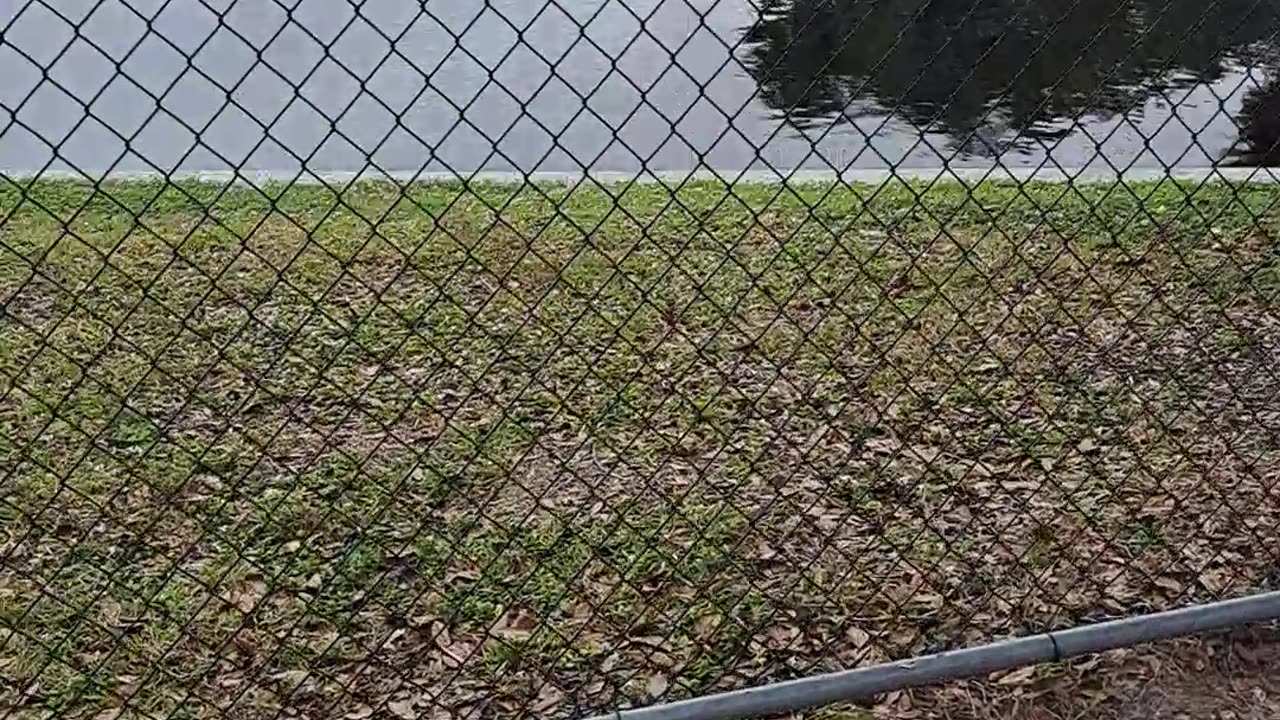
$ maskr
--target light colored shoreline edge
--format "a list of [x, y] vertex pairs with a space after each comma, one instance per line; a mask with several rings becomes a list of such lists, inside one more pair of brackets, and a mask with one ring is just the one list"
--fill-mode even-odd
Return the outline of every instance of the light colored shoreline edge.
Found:
[[339, 186], [366, 180], [425, 183], [468, 182], [505, 184], [538, 183], [571, 185], [588, 177], [595, 182], [608, 185], [634, 182], [644, 184], [716, 180], [728, 183], [773, 183], [812, 184], [839, 181], [862, 184], [881, 184], [893, 180], [959, 182], [969, 184], [984, 181], [1103, 183], [1117, 182], [1148, 182], [1166, 179], [1198, 182], [1215, 181], [1275, 184], [1280, 181], [1280, 167], [1229, 167], [1225, 168], [1143, 168], [1120, 172], [1093, 169], [977, 168], [917, 168], [850, 170], [845, 172], [802, 170], [786, 173], [759, 170], [737, 171], [552, 172], [483, 171], [468, 173], [363, 170], [350, 172], [295, 170], [257, 171], [180, 171], [167, 174], [155, 171], [88, 173], [65, 170], [49, 170], [41, 172], [0, 172], [0, 176], [17, 182], [34, 179], [67, 181], [153, 182], [162, 180], [224, 184], [235, 182], [262, 184], [271, 182]]

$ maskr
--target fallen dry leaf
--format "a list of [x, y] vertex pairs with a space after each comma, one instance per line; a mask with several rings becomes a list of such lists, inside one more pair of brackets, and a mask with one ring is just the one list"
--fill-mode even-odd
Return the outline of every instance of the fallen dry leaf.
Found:
[[370, 706], [362, 703], [353, 710], [344, 715], [345, 720], [363, 720], [372, 716], [375, 710]]
[[1032, 665], [1017, 669], [1007, 673], [999, 678], [998, 684], [1002, 686], [1012, 686], [1024, 684], [1031, 680], [1034, 676], [1036, 671], [1036, 666]]
[[296, 669], [276, 673], [270, 676], [272, 680], [280, 682], [285, 688], [290, 689], [307, 679], [309, 675], [308, 671], [304, 669]]
[[403, 720], [416, 720], [418, 713], [414, 707], [415, 703], [412, 699], [402, 699], [388, 703], [387, 708], [392, 715]]
[[913, 455], [922, 462], [927, 463], [932, 463], [940, 456], [942, 451], [938, 448], [930, 446], [923, 446], [917, 445], [908, 449], [908, 452]]
[[694, 626], [694, 636], [700, 640], [704, 640], [712, 637], [720, 627], [720, 616], [715, 614], [707, 614], [699, 617]]
[[647, 692], [650, 698], [656, 699], [665, 693], [669, 686], [669, 680], [664, 674], [655, 674], [649, 677], [647, 685]]
[[438, 643], [438, 647], [443, 655], [444, 664], [448, 667], [453, 668], [458, 668], [463, 666], [471, 655], [475, 652], [477, 644], [472, 642], [468, 642], [461, 639], [456, 639], [447, 643]]
[[539, 691], [537, 699], [531, 706], [532, 710], [537, 713], [544, 713], [560, 706], [564, 700], [564, 694], [552, 684], [544, 684]]
[[895, 690], [883, 695], [875, 705], [876, 709], [889, 709], [896, 705], [900, 700], [903, 695], [903, 691], [899, 690]]
[[1095, 655], [1084, 661], [1072, 664], [1071, 667], [1078, 672], [1086, 672], [1095, 668], [1102, 662], [1101, 656]]
[[515, 607], [507, 611], [493, 632], [499, 636], [509, 638], [523, 638], [529, 636], [537, 623], [536, 616], [526, 608]]
[[856, 626], [852, 626], [846, 632], [846, 638], [853, 648], [860, 649], [865, 646], [870, 640], [870, 636], [867, 632]]
[[799, 634], [799, 630], [796, 627], [787, 625], [776, 625], [769, 628], [766, 634], [766, 646], [772, 649], [777, 650], [786, 649]]
[[249, 630], [243, 629], [233, 637], [233, 643], [238, 651], [244, 656], [249, 658], [256, 657], [258, 650], [258, 643]]
[[762, 540], [757, 546], [755, 556], [759, 560], [771, 560], [777, 557], [778, 553], [776, 549], [766, 541]]
[[920, 606], [932, 609], [941, 609], [945, 604], [945, 599], [941, 594], [936, 592], [923, 590], [918, 590], [911, 595], [910, 600], [912, 605]]
[[262, 580], [251, 580], [231, 594], [231, 603], [245, 614], [252, 612], [266, 592], [267, 586]]

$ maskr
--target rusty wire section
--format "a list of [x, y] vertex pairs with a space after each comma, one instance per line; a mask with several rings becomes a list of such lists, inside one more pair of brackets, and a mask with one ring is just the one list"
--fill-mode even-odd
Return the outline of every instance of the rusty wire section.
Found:
[[[1023, 182], [748, 183], [720, 180], [537, 183], [536, 171], [849, 168], [928, 162], [1060, 169], [1057, 152], [1109, 171], [1219, 162], [1264, 166], [1272, 156], [1274, 9], [1265, 3], [794, 0], [757, 7], [730, 1], [460, 3], [380, 0], [16, 0], [0, 7], [0, 718], [460, 718], [580, 716], [1271, 589], [1277, 565], [1277, 194], [1270, 184], [1213, 181], [1082, 184]], [[1017, 696], [1045, 681], [1032, 669], [1001, 678], [989, 692]], [[238, 182], [193, 182], [191, 170], [244, 170]], [[338, 183], [317, 174], [330, 169], [397, 179]], [[878, 712], [919, 717], [909, 698], [891, 698]], [[512, 171], [511, 183], [473, 181], [480, 168]], [[1226, 122], [1235, 145], [1208, 139]]]

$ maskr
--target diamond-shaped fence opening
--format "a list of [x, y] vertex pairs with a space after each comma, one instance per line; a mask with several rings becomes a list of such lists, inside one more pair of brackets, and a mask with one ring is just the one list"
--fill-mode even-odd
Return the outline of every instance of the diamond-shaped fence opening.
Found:
[[[417, 2], [394, 0], [15, 0], [0, 7], [0, 688], [3, 718], [472, 718], [646, 716], [642, 707], [762, 686], [762, 691], [669, 710], [694, 719], [778, 714], [833, 700], [862, 700], [877, 717], [1023, 717], [1133, 706], [1275, 715], [1266, 677], [1277, 652], [1267, 628], [1067, 662], [1070, 655], [1276, 616], [1280, 461], [1277, 209], [1278, 8], [1248, 0], [884, 0]], [[918, 656], [978, 646], [959, 660]]]

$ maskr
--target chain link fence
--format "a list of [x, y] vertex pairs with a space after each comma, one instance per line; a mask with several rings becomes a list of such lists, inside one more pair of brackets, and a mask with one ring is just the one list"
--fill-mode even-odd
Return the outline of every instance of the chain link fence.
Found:
[[[0, 20], [0, 718], [399, 718], [580, 717], [1271, 590], [1279, 557], [1276, 191], [1268, 164], [1274, 160], [1277, 6], [1270, 1], [1088, 0], [485, 0], [3, 0]], [[1016, 671], [984, 686], [987, 712], [1056, 684], [1128, 670], [1089, 664]], [[976, 710], [899, 695], [875, 707], [880, 717], [963, 716]]]

